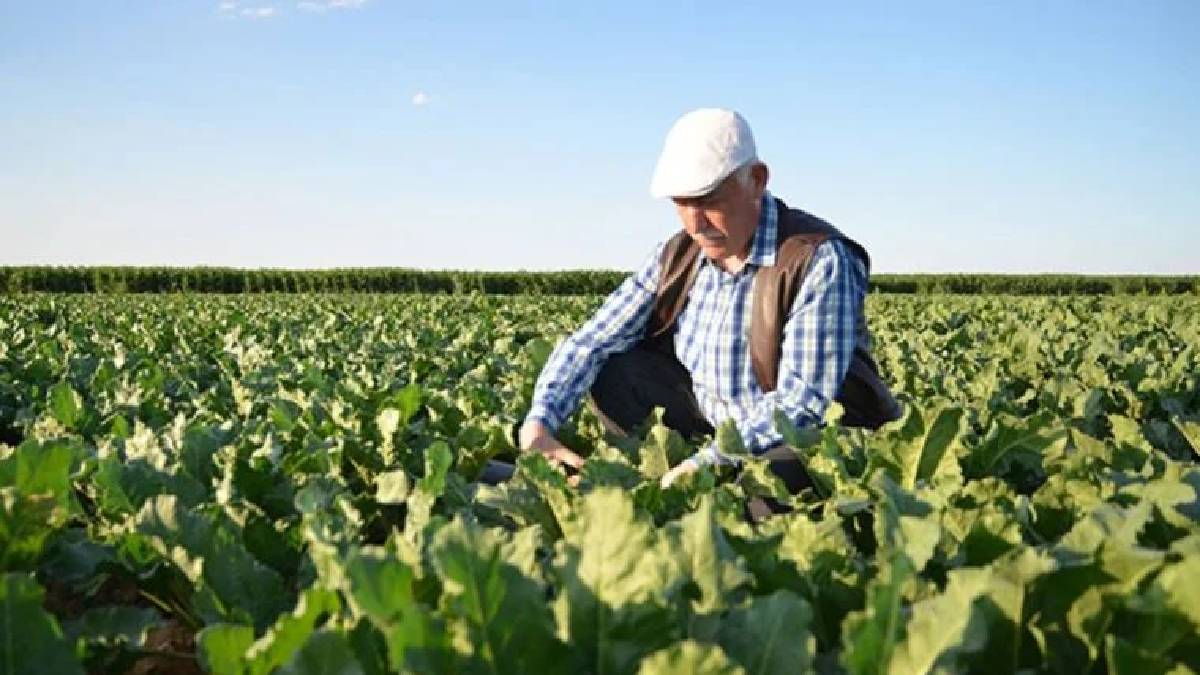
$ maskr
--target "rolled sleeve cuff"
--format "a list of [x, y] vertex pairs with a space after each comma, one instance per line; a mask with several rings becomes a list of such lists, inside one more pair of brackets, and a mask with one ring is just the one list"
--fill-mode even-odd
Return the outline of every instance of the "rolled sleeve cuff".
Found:
[[539, 422], [546, 426], [551, 433], [556, 433], [561, 425], [563, 420], [557, 415], [553, 411], [549, 406], [543, 403], [534, 403], [525, 418], [525, 422], [534, 421]]

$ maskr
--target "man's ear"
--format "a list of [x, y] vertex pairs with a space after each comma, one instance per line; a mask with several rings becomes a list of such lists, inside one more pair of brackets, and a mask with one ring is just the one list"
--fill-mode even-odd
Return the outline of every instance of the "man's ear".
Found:
[[751, 169], [752, 184], [757, 195], [761, 196], [765, 190], [770, 174], [769, 169], [765, 163], [757, 162]]

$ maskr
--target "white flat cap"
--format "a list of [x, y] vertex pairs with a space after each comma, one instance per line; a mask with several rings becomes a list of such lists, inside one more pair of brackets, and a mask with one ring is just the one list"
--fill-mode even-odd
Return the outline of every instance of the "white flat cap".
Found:
[[674, 197], [695, 197], [709, 193], [724, 179], [745, 163], [756, 158], [756, 147], [750, 127], [744, 118], [735, 111], [717, 108], [702, 108], [684, 114], [673, 126], [668, 133], [650, 184], [650, 192], [655, 198]]

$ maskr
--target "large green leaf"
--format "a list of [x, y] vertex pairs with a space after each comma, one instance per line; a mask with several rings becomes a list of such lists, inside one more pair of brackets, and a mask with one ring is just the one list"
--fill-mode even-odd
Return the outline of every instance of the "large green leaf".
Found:
[[897, 553], [891, 560], [868, 585], [866, 593], [867, 603], [863, 610], [852, 613], [846, 618], [843, 627], [843, 650], [840, 657], [841, 665], [854, 675], [867, 675], [886, 672], [886, 666], [891, 660], [897, 644], [905, 637], [905, 621], [903, 613], [905, 586], [913, 576], [914, 570], [907, 556]]
[[960, 407], [942, 406], [929, 413], [929, 420], [917, 407], [910, 407], [903, 425], [875, 441], [877, 448], [872, 460], [894, 467], [895, 478], [901, 486], [910, 491], [930, 482], [936, 477], [956, 476], [960, 473], [955, 450], [959, 446], [965, 423], [965, 411]]
[[447, 627], [414, 597], [414, 574], [411, 567], [392, 552], [382, 549], [360, 549], [351, 553], [345, 568], [350, 605], [354, 612], [366, 616], [382, 635], [388, 661], [393, 670], [409, 670], [419, 672], [449, 672], [457, 668], [458, 660], [451, 648]]
[[448, 619], [457, 644], [470, 650], [474, 656], [466, 670], [491, 673], [518, 672], [537, 672], [553, 668], [563, 659], [563, 647], [554, 634], [554, 626], [541, 586], [502, 560], [501, 541], [497, 534], [456, 517], [452, 523], [440, 529], [430, 543], [429, 554], [443, 586], [441, 609]]
[[1001, 675], [1017, 672], [1027, 665], [1025, 655], [1033, 646], [1025, 644], [1024, 637], [1029, 614], [1029, 589], [1041, 576], [1055, 570], [1055, 561], [1045, 553], [1022, 547], [1014, 550], [992, 563], [988, 568], [991, 572], [989, 583], [973, 606], [973, 610], [984, 615], [988, 622], [987, 644], [979, 655], [972, 660], [972, 669], [982, 673]]
[[719, 646], [686, 640], [656, 652], [643, 659], [637, 671], [638, 675], [672, 675], [683, 673], [698, 675], [743, 675], [746, 671], [727, 657]]
[[197, 635], [197, 651], [201, 662], [208, 672], [223, 675], [240, 675], [246, 672], [246, 653], [254, 642], [254, 630], [251, 626], [218, 623], [207, 626]]
[[666, 473], [670, 467], [686, 458], [690, 452], [684, 440], [678, 433], [661, 422], [662, 409], [656, 411], [657, 416], [654, 423], [647, 432], [645, 439], [638, 451], [641, 473], [650, 479], [658, 479]]
[[100, 574], [103, 566], [116, 564], [116, 559], [113, 547], [99, 544], [89, 539], [87, 531], [81, 528], [68, 528], [59, 531], [47, 547], [39, 566], [40, 571], [57, 582], [73, 587], [81, 587], [92, 581]]
[[915, 461], [906, 462], [904, 466], [904, 486], [911, 490], [920, 482], [928, 482], [934, 477], [948, 456], [951, 461], [949, 465], [953, 468], [957, 469], [953, 456], [948, 454], [964, 430], [965, 410], [955, 407], [948, 407], [935, 411], [926, 433], [921, 440], [919, 453], [914, 456]]
[[0, 486], [13, 488], [25, 496], [50, 495], [57, 504], [65, 509], [72, 509], [75, 503], [71, 486], [71, 473], [72, 465], [81, 451], [75, 444], [65, 441], [36, 442], [31, 440], [22, 444], [9, 456], [0, 461]]
[[969, 477], [981, 477], [991, 475], [1001, 475], [1015, 462], [1026, 461], [1040, 464], [1042, 451], [1066, 436], [1066, 430], [1059, 427], [1053, 414], [1047, 410], [1028, 418], [1021, 419], [1006, 415], [997, 415], [979, 445], [968, 449], [965, 465]]
[[138, 531], [149, 538], [159, 554], [175, 563], [195, 586], [197, 607], [214, 621], [244, 622], [253, 624], [259, 630], [265, 629], [287, 606], [290, 599], [279, 574], [253, 557], [240, 542], [235, 527], [218, 514], [192, 511], [183, 508], [173, 495], [159, 495], [148, 501], [136, 518]]
[[66, 515], [50, 495], [27, 497], [10, 488], [0, 488], [0, 570], [5, 571], [25, 570], [32, 571], [41, 557], [45, 543], [56, 527], [65, 521]]
[[985, 570], [962, 569], [951, 571], [944, 593], [912, 605], [904, 639], [896, 645], [887, 671], [894, 675], [920, 675], [930, 672], [961, 672], [967, 664], [966, 658], [984, 647], [988, 634], [988, 622], [984, 614], [974, 606], [976, 599], [986, 592], [991, 583], [991, 573]]
[[336, 615], [340, 607], [337, 593], [314, 586], [301, 594], [292, 613], [281, 616], [265, 633], [248, 648], [245, 655], [250, 675], [267, 675], [293, 658], [320, 626], [325, 618]]
[[698, 585], [701, 595], [693, 604], [697, 613], [708, 613], [725, 609], [737, 602], [739, 595], [753, 581], [744, 563], [729, 544], [715, 519], [713, 496], [705, 495], [701, 499], [697, 509], [666, 528], [662, 542], [666, 548], [664, 556], [675, 556], [679, 569]]
[[1103, 634], [1111, 618], [1112, 609], [1104, 603], [1103, 587], [1114, 580], [1097, 563], [1088, 561], [1062, 566], [1038, 578], [1028, 593], [1026, 615], [1030, 617], [1027, 626], [1035, 639], [1042, 659], [1057, 672], [1070, 673], [1088, 667], [1099, 658]]
[[64, 634], [71, 643], [81, 639], [89, 643], [112, 644], [122, 643], [135, 647], [143, 647], [149, 630], [163, 622], [157, 611], [151, 608], [122, 606], [88, 608], [80, 617], [63, 623]]
[[84, 412], [82, 399], [67, 382], [60, 382], [50, 389], [49, 407], [55, 419], [68, 429], [75, 429], [83, 416]]
[[293, 656], [290, 661], [275, 671], [279, 675], [365, 675], [362, 665], [358, 661], [347, 635], [341, 632], [328, 629], [323, 629], [310, 636]]
[[780, 590], [768, 596], [753, 597], [747, 606], [736, 608], [729, 612], [720, 628], [719, 641], [729, 658], [741, 665], [749, 675], [766, 675], [777, 673], [807, 671], [815, 654], [815, 642], [808, 629], [812, 616], [811, 607], [801, 598], [788, 590]]
[[888, 474], [881, 471], [873, 476], [871, 486], [876, 495], [877, 505], [874, 525], [876, 540], [883, 551], [902, 551], [917, 572], [923, 570], [934, 554], [941, 537], [941, 529], [932, 506], [892, 481]]
[[644, 482], [645, 478], [622, 451], [612, 447], [604, 447], [598, 449], [587, 458], [580, 472], [582, 481], [581, 485], [585, 488], [593, 488], [599, 486], [609, 486], [627, 490], [631, 490]]
[[442, 496], [445, 491], [447, 483], [447, 474], [453, 462], [453, 454], [445, 442], [438, 442], [425, 449], [425, 475], [418, 481], [407, 502], [408, 512], [405, 531], [412, 541], [418, 541], [429, 523], [436, 500]]
[[1134, 547], [1138, 546], [1138, 535], [1147, 524], [1152, 514], [1151, 504], [1142, 502], [1128, 510], [1109, 504], [1100, 505], [1077, 522], [1070, 532], [1063, 536], [1057, 547], [1061, 555], [1075, 557], [1086, 554], [1093, 554], [1105, 545], [1111, 546]]
[[561, 590], [553, 604], [559, 635], [571, 645], [573, 667], [596, 673], [624, 673], [632, 671], [643, 656], [671, 643], [680, 633], [670, 598], [682, 585], [684, 578], [674, 561], [658, 552], [657, 537], [650, 524], [635, 516], [631, 500], [624, 492], [610, 488], [600, 488], [579, 501], [574, 532], [559, 546], [554, 568]]
[[401, 389], [391, 397], [391, 402], [396, 405], [400, 413], [399, 425], [407, 425], [420, 408], [422, 404], [424, 393], [421, 387], [415, 383], [410, 383]]
[[[517, 465], [518, 469], [513, 478], [498, 486], [480, 485], [476, 487], [475, 500], [478, 505], [494, 509], [511, 520], [519, 527], [537, 525], [547, 532], [558, 536], [561, 532], [559, 514], [566, 519], [570, 511], [569, 502], [565, 494], [567, 487], [565, 478], [549, 466], [545, 457], [539, 453], [531, 453], [520, 456]], [[541, 471], [552, 484], [541, 481], [537, 475]]]
[[1200, 635], [1200, 586], [1196, 583], [1200, 576], [1200, 554], [1192, 553], [1183, 559], [1164, 568], [1154, 581], [1154, 585], [1162, 590], [1167, 606], [1185, 617], [1196, 633]]
[[26, 675], [32, 673], [55, 675], [83, 674], [83, 669], [73, 656], [74, 651], [64, 638], [56, 621], [42, 609], [44, 592], [31, 575], [22, 573], [5, 573], [0, 579], [0, 675]]
[[139, 511], [149, 500], [158, 495], [171, 495], [187, 507], [196, 507], [210, 497], [206, 487], [184, 472], [168, 473], [157, 469], [143, 459], [124, 461], [113, 454], [99, 461], [96, 472], [93, 476], [93, 484], [98, 490], [97, 501], [105, 516], [115, 519]]
[[461, 670], [462, 658], [452, 646], [446, 625], [420, 605], [414, 603], [401, 615], [400, 619], [380, 628], [385, 638], [389, 664], [392, 670], [425, 673], [452, 673]]
[[71, 485], [71, 468], [78, 452], [75, 446], [62, 441], [42, 443], [27, 441], [15, 449], [12, 454], [0, 460], [0, 565], [0, 571], [31, 570], [38, 561], [48, 537], [79, 509]]
[[220, 449], [232, 441], [232, 435], [228, 430], [208, 425], [194, 423], [187, 426], [183, 433], [178, 453], [178, 460], [180, 468], [200, 484], [208, 487], [217, 476], [217, 468], [214, 458]]
[[717, 428], [715, 438], [718, 450], [727, 457], [743, 457], [749, 454], [741, 434], [734, 420], [730, 418], [725, 421]]
[[372, 550], [355, 550], [346, 562], [345, 571], [349, 587], [349, 602], [356, 612], [367, 615], [377, 624], [386, 625], [398, 620], [414, 601], [412, 585], [414, 576], [412, 570], [395, 556], [387, 553], [380, 549]]

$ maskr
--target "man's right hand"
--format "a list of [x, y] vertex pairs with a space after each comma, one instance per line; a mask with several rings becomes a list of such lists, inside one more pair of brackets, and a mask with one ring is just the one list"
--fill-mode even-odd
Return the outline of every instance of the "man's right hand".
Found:
[[522, 450], [538, 450], [547, 457], [551, 463], [557, 466], [566, 465], [578, 470], [582, 468], [585, 460], [558, 441], [544, 424], [535, 420], [529, 420], [524, 423], [519, 432], [519, 443]]

